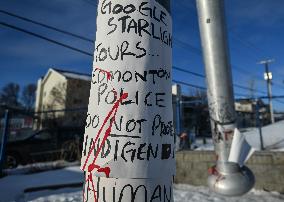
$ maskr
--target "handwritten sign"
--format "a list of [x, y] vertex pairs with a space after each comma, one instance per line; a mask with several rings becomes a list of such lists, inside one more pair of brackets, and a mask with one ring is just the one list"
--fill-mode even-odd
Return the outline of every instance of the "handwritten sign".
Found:
[[[172, 61], [172, 27], [171, 16], [167, 10], [154, 0], [139, 1], [126, 0], [122, 1], [100, 0], [98, 5], [97, 28], [91, 87], [81, 163], [81, 169], [87, 172], [86, 183], [94, 182], [94, 179], [103, 179], [107, 177], [114, 181], [138, 178], [150, 178], [156, 182], [165, 177], [175, 175], [175, 157], [171, 86], [172, 75], [171, 71]], [[135, 180], [136, 185], [140, 184]], [[167, 182], [167, 186], [172, 184]], [[123, 181], [121, 185], [127, 182]]]
[[84, 196], [83, 201], [89, 201], [118, 202], [151, 202], [173, 202], [173, 197], [172, 182], [171, 180], [143, 179], [134, 179], [114, 178], [94, 177], [93, 182], [87, 182], [84, 187]]

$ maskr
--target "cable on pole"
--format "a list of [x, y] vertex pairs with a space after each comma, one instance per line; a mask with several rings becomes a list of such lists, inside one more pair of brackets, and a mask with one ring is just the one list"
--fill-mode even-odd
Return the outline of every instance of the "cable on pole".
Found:
[[33, 36], [47, 41], [53, 43], [57, 45], [62, 46], [66, 48], [70, 49], [77, 52], [84, 54], [85, 55], [92, 56], [94, 55], [90, 53], [80, 49], [65, 44], [49, 38], [35, 33], [18, 27], [7, 23], [3, 22], [0, 21], [0, 25], [11, 28], [12, 29], [28, 34]]
[[173, 69], [186, 73], [193, 75], [198, 77], [205, 78], [205, 75], [190, 71], [176, 66], [173, 66]]
[[78, 38], [82, 40], [87, 41], [92, 43], [94, 42], [93, 40], [83, 36], [69, 32], [65, 30], [60, 29], [53, 26], [48, 25], [31, 19], [21, 16], [15, 14], [4, 10], [0, 10], [0, 13], [2, 13], [22, 20], [28, 22], [53, 30], [70, 36]]
[[191, 87], [192, 87], [203, 90], [207, 90], [207, 88], [205, 87], [200, 86], [188, 83], [176, 80], [173, 80], [174, 83], [176, 83]]
[[[206, 78], [205, 75], [190, 71], [184, 69], [179, 67], [173, 66], [173, 69], [186, 73], [199, 77], [204, 78]], [[267, 94], [263, 91], [256, 90], [251, 88], [236, 84], [233, 84], [233, 86], [237, 87], [235, 88], [240, 88], [240, 89], [252, 91], [253, 90], [257, 91], [258, 93]]]

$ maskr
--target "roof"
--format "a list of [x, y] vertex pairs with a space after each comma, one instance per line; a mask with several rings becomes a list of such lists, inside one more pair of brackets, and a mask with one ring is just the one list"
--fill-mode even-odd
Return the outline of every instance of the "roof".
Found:
[[81, 73], [72, 71], [60, 70], [62, 69], [51, 68], [55, 71], [59, 73], [68, 78], [83, 80], [87, 81], [91, 81], [91, 75], [89, 74]]

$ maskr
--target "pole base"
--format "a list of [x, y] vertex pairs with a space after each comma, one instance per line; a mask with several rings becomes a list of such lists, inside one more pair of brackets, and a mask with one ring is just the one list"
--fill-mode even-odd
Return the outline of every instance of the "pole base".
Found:
[[241, 167], [237, 163], [229, 162], [218, 162], [217, 166], [213, 166], [213, 167], [209, 169], [210, 176], [208, 178], [208, 183], [210, 190], [211, 190], [219, 194], [227, 196], [240, 196], [246, 193], [252, 189], [255, 183], [255, 178], [251, 170], [245, 166]]

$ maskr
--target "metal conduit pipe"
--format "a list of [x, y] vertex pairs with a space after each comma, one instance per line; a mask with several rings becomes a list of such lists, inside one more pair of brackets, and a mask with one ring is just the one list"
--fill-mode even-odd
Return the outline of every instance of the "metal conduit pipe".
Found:
[[228, 160], [235, 127], [236, 129], [236, 116], [234, 106], [234, 100], [232, 80], [232, 76], [229, 58], [229, 52], [227, 42], [225, 19], [224, 4], [224, 0], [196, 0], [197, 6], [201, 39], [206, 73], [208, 102], [211, 121], [212, 134], [215, 150], [217, 162], [216, 165], [209, 170], [210, 175], [208, 179], [208, 182], [210, 189], [222, 195], [233, 196], [241, 195], [249, 191], [254, 186], [254, 174], [245, 166], [240, 167], [238, 163], [229, 162]]

